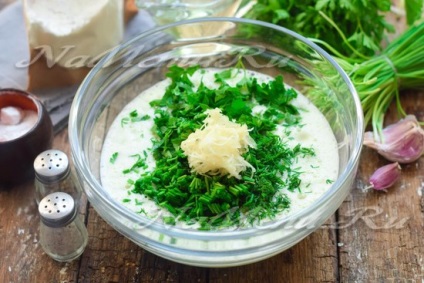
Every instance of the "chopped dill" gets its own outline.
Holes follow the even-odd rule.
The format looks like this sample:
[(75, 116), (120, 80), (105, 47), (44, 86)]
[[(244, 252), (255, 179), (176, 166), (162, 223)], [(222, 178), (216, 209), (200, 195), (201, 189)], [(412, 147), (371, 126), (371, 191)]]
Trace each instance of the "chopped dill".
[(130, 119), (131, 118), (125, 117), (121, 119), (121, 127), (122, 127), (127, 124), (129, 123)]
[(143, 214), (147, 216), (148, 215), (144, 209), (142, 207), (138, 212), (138, 214)]
[(122, 173), (127, 174), (131, 172), (135, 172), (138, 173), (140, 168), (143, 169), (147, 169), (148, 167), (147, 163), (146, 162), (146, 154), (144, 153), (142, 157), (140, 154), (136, 154), (129, 156), (132, 157), (136, 157), (137, 159), (135, 163), (133, 164), (131, 168), (124, 169)]
[(117, 153), (119, 152), (114, 152), (110, 158), (109, 160), (111, 164), (114, 164), (119, 154)]
[(136, 122), (145, 121), (151, 118), (150, 117), (149, 115), (145, 115), (143, 116), (139, 116), (133, 117), (131, 118), (131, 122)]
[(176, 223), (176, 221), (174, 217), (164, 216), (163, 219), (164, 223), (170, 225), (175, 225)]
[(137, 117), (138, 115), (138, 114), (137, 110), (134, 110), (130, 112), (129, 115), (131, 118)]
[(122, 127), (130, 122), (134, 123), (135, 122), (145, 121), (150, 119), (151, 117), (148, 115), (146, 115), (140, 116), (137, 110), (135, 109), (129, 113), (128, 117), (125, 117), (121, 119), (121, 127)]

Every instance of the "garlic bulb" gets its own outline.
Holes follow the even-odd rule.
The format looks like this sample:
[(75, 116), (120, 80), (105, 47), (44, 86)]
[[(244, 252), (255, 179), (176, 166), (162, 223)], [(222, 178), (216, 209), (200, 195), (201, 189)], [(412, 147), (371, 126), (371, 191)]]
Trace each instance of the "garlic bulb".
[(395, 124), (390, 125), (383, 130), (383, 141), (379, 141), (375, 133), (371, 132), (366, 132), (364, 138), (364, 145), (377, 150), (377, 152), (390, 161), (402, 163), (409, 163), (417, 160), (424, 152), (424, 130), (422, 129), (414, 115), (409, 115)]

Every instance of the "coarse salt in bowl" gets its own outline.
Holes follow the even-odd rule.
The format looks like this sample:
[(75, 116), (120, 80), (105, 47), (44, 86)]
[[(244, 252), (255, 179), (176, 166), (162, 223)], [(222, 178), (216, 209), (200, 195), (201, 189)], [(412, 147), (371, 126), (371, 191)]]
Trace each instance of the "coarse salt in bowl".
[(33, 162), (37, 155), (43, 151), (51, 147), (53, 139), (53, 126), (49, 115), (43, 104), (35, 97), (25, 91), (14, 89), (0, 89), (0, 165), (1, 169), (0, 180), (0, 189), (7, 188), (21, 184), (29, 180), (34, 177), (34, 173)]
[[(174, 261), (195, 266), (216, 267), (236, 266), (262, 260), (289, 248), (321, 226), (337, 209), (349, 192), (356, 174), (363, 137), (363, 119), (360, 102), (353, 86), (348, 77), (332, 58), (318, 46), (292, 31), (274, 25), (252, 20), (229, 18), (205, 18), (180, 22), (150, 30), (119, 46), (97, 64), (83, 82), (76, 95), (70, 112), (69, 127), (71, 151), (75, 166), (89, 200), (102, 218), (118, 231), (145, 249), (155, 254)], [(134, 212), (110, 195), (102, 184), (101, 175), (101, 155), (107, 134), (113, 122), (124, 107), (143, 91), (163, 80), (170, 65), (190, 66), (198, 65), (202, 67), (224, 69), (235, 66), (241, 60), (247, 70), (255, 71), (274, 77), (281, 74), (289, 85), (305, 95), (320, 111), (328, 122), (336, 140), (338, 155), (338, 175), (328, 190), (308, 206), (297, 211), (257, 226), (214, 231), (202, 231), (185, 227), (168, 225)], [(307, 84), (314, 86), (311, 91), (304, 90)]]

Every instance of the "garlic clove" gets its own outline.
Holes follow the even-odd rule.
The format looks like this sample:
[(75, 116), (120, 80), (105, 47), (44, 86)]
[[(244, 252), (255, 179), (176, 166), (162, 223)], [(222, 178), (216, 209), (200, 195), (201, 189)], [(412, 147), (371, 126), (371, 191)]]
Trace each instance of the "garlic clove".
[(379, 190), (386, 191), (386, 189), (390, 187), (400, 178), (401, 174), (401, 168), (399, 164), (400, 163), (395, 162), (384, 166), (377, 169), (371, 176), (369, 180), (369, 186), (366, 188), (372, 188), (375, 190)]
[(410, 131), (400, 138), (391, 144), (383, 144), (378, 152), (387, 159), (391, 161), (403, 163), (409, 163), (417, 160), (423, 154), (424, 150), (424, 133), (422, 129), (415, 128)]
[(383, 142), (377, 141), (377, 139), (373, 132), (366, 132), (364, 138), (364, 145), (377, 150), (378, 153), (390, 161), (402, 163), (409, 163), (417, 160), (424, 152), (424, 131), (420, 126), (414, 115), (409, 115), (395, 124), (390, 125), (383, 130)]
[(391, 143), (395, 141), (400, 137), (404, 135), (409, 131), (416, 128), (421, 128), (419, 124), (419, 123), (414, 115), (407, 115), (406, 117), (400, 120), (396, 123), (390, 125), (383, 129), (384, 142), (387, 143)]

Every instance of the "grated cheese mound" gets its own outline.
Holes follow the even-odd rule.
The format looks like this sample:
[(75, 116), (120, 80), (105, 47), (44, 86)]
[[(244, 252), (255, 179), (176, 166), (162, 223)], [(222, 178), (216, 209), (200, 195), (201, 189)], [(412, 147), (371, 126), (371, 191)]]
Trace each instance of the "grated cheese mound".
[(255, 148), (257, 143), (250, 137), (248, 129), (246, 125), (241, 125), (234, 122), (230, 121), (228, 117), (222, 114), (220, 109), (217, 108), (206, 111), (207, 116), (202, 127), (189, 135), (187, 139), (181, 143), (181, 147), (188, 159), (189, 164), (193, 171), (203, 175), (227, 175), (240, 179), (240, 173), (250, 167), (254, 173), (256, 169), (241, 156), (248, 151), (248, 146)]

